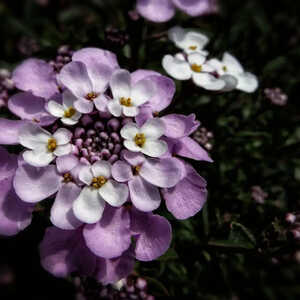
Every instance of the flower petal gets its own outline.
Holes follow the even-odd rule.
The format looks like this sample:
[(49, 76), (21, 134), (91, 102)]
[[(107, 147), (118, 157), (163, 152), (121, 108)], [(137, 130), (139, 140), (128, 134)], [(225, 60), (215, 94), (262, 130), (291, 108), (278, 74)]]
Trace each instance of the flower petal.
[(225, 86), (226, 84), (224, 80), (216, 78), (216, 77), (210, 74), (206, 73), (193, 73), (193, 77), (192, 78), (195, 84), (207, 90), (217, 90), (215, 91), (222, 90)]
[(30, 150), (26, 151), (23, 153), (23, 157), (26, 162), (32, 166), (39, 167), (44, 167), (50, 164), (50, 162), (54, 160), (55, 159), (55, 155), (51, 152), (48, 152), (38, 149), (36, 150)]
[(135, 124), (135, 123), (132, 122), (128, 123), (124, 126), (123, 127), (120, 132), (121, 136), (125, 139), (129, 140), (133, 140), (134, 138), (140, 131), (139, 127)]
[(110, 87), (114, 98), (118, 100), (119, 99), (123, 97), (128, 99), (131, 95), (131, 81), (130, 74), (127, 70), (121, 69), (117, 70), (112, 74), (110, 82)]
[(76, 97), (83, 98), (89, 93), (93, 91), (93, 88), (92, 83), (88, 75), (87, 69), (85, 65), (81, 62), (76, 61), (72, 61), (63, 67), (58, 76), (59, 79), (65, 87), (67, 87)]
[(0, 181), (2, 181), (2, 180), (13, 176), (14, 175), (18, 165), (17, 164), (17, 156), (6, 151), (6, 149), (1, 146), (0, 147)]
[(80, 170), (79, 175), (79, 179), (84, 183), (87, 185), (90, 185), (94, 176), (93, 175), (92, 171), (90, 166), (85, 166)]
[(55, 138), (57, 143), (57, 145), (62, 145), (66, 144), (70, 142), (72, 137), (72, 133), (68, 130), (64, 128), (60, 128), (53, 134), (53, 138)]
[(225, 86), (222, 90), (222, 91), (226, 92), (234, 90), (236, 87), (237, 89), (238, 80), (237, 78), (231, 75), (227, 74), (220, 76), (220, 79), (224, 81), (226, 85)]
[(109, 162), (103, 161), (96, 161), (91, 167), (92, 172), (95, 178), (96, 177), (103, 176), (106, 178), (110, 178), (111, 176), (111, 165)]
[(151, 157), (160, 157), (165, 153), (167, 152), (168, 148), (168, 146), (166, 142), (161, 140), (153, 140), (147, 139), (140, 151), (145, 154)]
[(19, 144), (19, 131), (23, 129), (24, 125), (28, 123), (27, 122), (22, 120), (10, 120), (2, 118), (0, 118), (0, 144), (4, 145)]
[(64, 109), (63, 105), (62, 105), (55, 101), (51, 100), (47, 103), (47, 107), (50, 114), (56, 117), (60, 118), (64, 116)]
[(62, 174), (69, 172), (79, 164), (79, 160), (75, 155), (69, 154), (70, 155), (61, 156), (56, 159), (56, 164), (58, 172)]
[(133, 141), (125, 140), (124, 142), (124, 146), (129, 150), (134, 152), (138, 152), (142, 151), (142, 148), (136, 145), (137, 144)]
[(89, 113), (93, 111), (94, 105), (93, 101), (90, 101), (83, 98), (79, 98), (74, 102), (74, 106), (77, 111), (81, 113)]
[(85, 225), (83, 232), (87, 247), (96, 255), (105, 258), (112, 258), (119, 257), (125, 251), (129, 248), (131, 241), (131, 237), (129, 228), (130, 226), (130, 220), (128, 210), (122, 207), (117, 209), (111, 207), (107, 205), (104, 213), (102, 219), (98, 223), (90, 225)]
[(237, 77), (238, 81), (238, 83), (236, 89), (249, 93), (253, 93), (258, 87), (258, 81), (257, 77), (253, 74), (246, 72), (242, 74), (241, 74)]
[(93, 99), (95, 100), (93, 101), (97, 109), (101, 112), (107, 112), (107, 108), (109, 101), (108, 102), (108, 97), (104, 94), (100, 94), (97, 98)]
[(109, 180), (99, 189), (99, 193), (103, 199), (111, 205), (111, 206), (118, 207), (124, 204), (127, 200), (129, 194), (127, 185), (125, 184), (119, 183), (113, 180)]
[(58, 145), (54, 152), (53, 153), (57, 156), (64, 156), (70, 154), (72, 150), (72, 145), (70, 144), (67, 144), (63, 145)]
[(131, 92), (131, 96), (132, 102), (135, 106), (140, 106), (152, 98), (155, 93), (155, 86), (152, 81), (148, 79), (144, 79), (137, 82), (133, 87)]
[(46, 167), (39, 168), (33, 167), (27, 164), (22, 164), (24, 165), (20, 165), (16, 171), (16, 174), (14, 178), (14, 187), (17, 194), (23, 201), (31, 203), (35, 203), (40, 201), (49, 197), (58, 191), (60, 185), (61, 177), (57, 172), (54, 165), (50, 165)]
[(49, 125), (53, 123), (56, 119), (56, 118), (50, 115), (45, 109), (45, 101), (42, 97), (37, 97), (28, 92), (23, 93), (18, 93), (14, 95), (8, 100), (8, 106), (9, 110), (19, 117), (24, 120), (28, 120), (40, 124), (41, 126), (45, 125)]
[(156, 209), (160, 206), (161, 200), (160, 194), (158, 188), (144, 180), (139, 176), (134, 176), (128, 183), (130, 193), (130, 197), (133, 204), (137, 209), (141, 211), (148, 212), (152, 211)]
[(74, 272), (84, 275), (92, 276), (96, 267), (96, 258), (86, 246), (83, 238), (81, 229), (75, 230), (64, 230), (54, 227), (47, 228), (43, 239), (40, 245), (40, 254), (42, 266), (50, 273), (57, 277), (65, 277)]
[(46, 62), (42, 60), (38, 59), (31, 58), (26, 60), (20, 65), (15, 69), (12, 75), (12, 79), (18, 89), (32, 92), (35, 96), (42, 97), (47, 99), (51, 98), (54, 94), (58, 93), (58, 87), (56, 83), (55, 74), (53, 68)]
[(51, 209), (50, 219), (53, 224), (57, 227), (61, 229), (67, 230), (71, 230), (75, 229), (83, 223), (77, 219), (74, 214), (72, 208), (74, 200), (80, 195), (81, 189), (75, 184), (71, 182), (71, 183), (62, 184), (62, 185), (56, 196), (54, 203)]
[(192, 75), (192, 71), (188, 62), (179, 59), (170, 55), (165, 55), (162, 61), (162, 65), (165, 70), (169, 75), (178, 80), (186, 80), (190, 79)]
[(145, 180), (154, 185), (160, 187), (172, 187), (176, 185), (179, 181), (181, 177), (182, 170), (182, 166), (176, 158), (167, 158), (163, 159), (147, 159), (143, 164), (139, 172), (140, 176), (142, 176)]
[(175, 8), (173, 4), (170, 0), (137, 0), (137, 4), (136, 8), (139, 14), (143, 16), (145, 18), (151, 21), (156, 22), (165, 22), (169, 20), (174, 16), (175, 12)]
[(141, 127), (140, 131), (145, 134), (146, 139), (148, 139), (155, 140), (159, 138), (164, 134), (165, 130), (165, 125), (163, 121), (161, 119), (157, 118), (154, 118), (149, 120)]
[(174, 5), (178, 8), (183, 11), (187, 14), (191, 16), (198, 16), (207, 14), (216, 13), (218, 10), (217, 1), (215, 0), (173, 0)]
[(140, 153), (135, 153), (125, 150), (123, 150), (122, 153), (122, 158), (131, 165), (134, 166), (142, 165), (145, 160), (145, 156)]
[(120, 117), (122, 113), (122, 107), (119, 101), (117, 100), (112, 100), (108, 102), (107, 105), (108, 110), (112, 115), (116, 117)]
[(130, 107), (123, 106), (123, 112), (124, 116), (130, 117), (134, 117), (138, 115), (139, 111), (139, 108), (134, 106)]
[(81, 221), (85, 223), (92, 224), (98, 222), (101, 218), (104, 210), (105, 204), (105, 202), (100, 196), (97, 189), (94, 189), (90, 187), (84, 187), (78, 197), (73, 203), (73, 211), (76, 218)]
[(166, 205), (168, 210), (178, 219), (186, 219), (194, 215), (201, 210), (206, 201), (207, 197), (206, 182), (190, 165), (186, 164), (186, 175), (175, 187), (167, 189), (162, 189), (163, 196), (166, 201)]
[(135, 253), (136, 259), (143, 261), (149, 261), (153, 260), (157, 258), (166, 252), (169, 247), (171, 242), (172, 232), (171, 225), (165, 218), (158, 215), (154, 215), (150, 213), (143, 213), (136, 210), (132, 210), (131, 217), (131, 230), (138, 234), (136, 241)]
[(224, 64), (225, 64), (229, 74), (233, 75), (237, 75), (241, 73), (244, 73), (244, 70), (241, 64), (240, 63), (234, 56), (227, 52), (226, 51), (223, 55), (223, 59), (222, 60)]
[(207, 58), (203, 55), (199, 53), (195, 52), (194, 52), (190, 54), (189, 54), (187, 58), (189, 63), (192, 64), (203, 65), (206, 59)]

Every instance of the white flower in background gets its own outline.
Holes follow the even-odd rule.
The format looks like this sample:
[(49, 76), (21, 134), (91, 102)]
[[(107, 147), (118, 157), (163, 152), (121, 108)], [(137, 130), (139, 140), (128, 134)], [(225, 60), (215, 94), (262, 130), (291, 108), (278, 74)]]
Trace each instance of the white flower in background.
[(194, 52), (188, 55), (186, 60), (184, 54), (178, 54), (174, 56), (170, 55), (166, 55), (163, 57), (162, 64), (163, 67), (169, 75), (178, 80), (187, 80), (192, 79), (196, 85), (208, 90), (222, 90), (226, 84), (224, 80), (218, 78), (212, 74), (215, 70), (211, 65), (206, 62), (206, 57), (199, 53)]
[(81, 116), (81, 112), (80, 114), (74, 107), (74, 102), (76, 101), (76, 97), (73, 96), (70, 92), (66, 91), (63, 94), (63, 99), (62, 104), (52, 100), (49, 101), (47, 105), (48, 111), (50, 114), (56, 117), (61, 119), (62, 123), (66, 124), (67, 125), (72, 125), (76, 124), (79, 120)]
[(208, 51), (204, 50), (204, 48), (207, 44), (209, 41), (208, 37), (198, 32), (194, 31), (190, 31), (181, 27), (177, 26), (175, 26), (168, 31), (168, 36), (170, 40), (174, 42), (177, 47), (183, 50), (187, 53), (198, 52), (203, 55), (206, 56), (208, 55)]
[(255, 91), (258, 86), (258, 82), (257, 78), (254, 74), (244, 71), (244, 69), (236, 58), (229, 53), (225, 52), (223, 56), (222, 60), (215, 59), (211, 59), (206, 63), (214, 68), (217, 72), (221, 79), (225, 80), (227, 84), (226, 88), (227, 92), (229, 90), (237, 89), (246, 92), (251, 93)]
[(157, 118), (149, 119), (140, 129), (135, 123), (127, 123), (121, 130), (121, 136), (125, 139), (124, 146), (129, 150), (135, 152), (142, 152), (142, 153), (152, 157), (159, 157), (163, 155), (167, 151), (168, 147), (166, 142), (158, 139), (164, 134), (165, 128), (163, 121)]
[(109, 111), (113, 116), (118, 117), (122, 115), (130, 117), (134, 117), (138, 115), (139, 111), (139, 106), (145, 103), (152, 98), (155, 92), (155, 87), (152, 81), (146, 79), (138, 81), (133, 87), (131, 81), (131, 77), (130, 73), (126, 70), (118, 70), (114, 72), (110, 81), (110, 86), (113, 96), (113, 100), (109, 101), (107, 106)]
[(35, 124), (30, 123), (27, 124), (20, 130), (19, 137), (20, 144), (27, 148), (31, 149), (24, 152), (23, 155), (24, 160), (29, 164), (34, 166), (39, 167), (47, 166), (56, 156), (60, 156), (69, 154), (72, 150), (72, 146), (70, 143), (72, 137), (72, 133), (68, 130), (64, 128), (59, 128), (53, 135), (48, 132)]
[(73, 204), (73, 210), (76, 217), (82, 222), (91, 224), (95, 223), (101, 219), (105, 206), (105, 202), (115, 207), (119, 207), (126, 202), (129, 194), (127, 185), (117, 182), (111, 178), (111, 163), (104, 161), (97, 161), (91, 166), (86, 166), (81, 169), (79, 173), (79, 179), (86, 185), (82, 190), (80, 194)]

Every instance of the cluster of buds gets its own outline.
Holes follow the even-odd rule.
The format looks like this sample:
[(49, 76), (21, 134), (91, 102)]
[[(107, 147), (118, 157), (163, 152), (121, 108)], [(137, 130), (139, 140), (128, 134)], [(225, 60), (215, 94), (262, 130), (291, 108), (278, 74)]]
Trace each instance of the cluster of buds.
[(288, 97), (285, 93), (284, 94), (280, 88), (266, 88), (264, 91), (266, 98), (270, 100), (272, 104), (280, 106), (285, 106), (287, 103)]
[(62, 68), (65, 65), (71, 61), (74, 51), (72, 51), (68, 45), (63, 45), (59, 47), (57, 51), (57, 54), (54, 60), (49, 61), (49, 64), (53, 67), (56, 72), (59, 72)]
[(293, 238), (298, 241), (300, 240), (300, 213), (299, 211), (297, 212), (287, 213), (285, 217), (285, 220), (289, 225), (288, 231)]
[(7, 106), (7, 102), (15, 87), (13, 82), (11, 78), (11, 72), (6, 69), (0, 69), (0, 108), (3, 107)]
[(207, 128), (203, 127), (201, 127), (197, 129), (193, 135), (193, 139), (208, 150), (208, 151), (212, 150), (213, 146), (212, 141), (214, 137), (213, 132), (207, 130)]
[(260, 204), (264, 204), (265, 200), (268, 196), (268, 194), (262, 190), (263, 189), (259, 186), (252, 186), (251, 189), (251, 193), (252, 199), (256, 202)]

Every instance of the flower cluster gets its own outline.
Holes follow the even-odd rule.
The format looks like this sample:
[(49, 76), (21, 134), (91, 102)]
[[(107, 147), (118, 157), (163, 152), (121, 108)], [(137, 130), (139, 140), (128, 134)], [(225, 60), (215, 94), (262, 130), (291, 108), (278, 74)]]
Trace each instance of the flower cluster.
[(186, 219), (196, 214), (205, 203), (207, 193), (205, 181), (190, 164), (184, 161), (184, 157), (196, 160), (212, 161), (205, 150), (189, 136), (199, 127), (194, 115), (169, 114), (161, 117), (159, 113), (171, 103), (175, 90), (174, 81), (153, 71), (139, 70), (132, 73), (119, 67), (116, 57), (112, 52), (95, 48), (85, 48), (73, 53), (69, 62), (58, 68), (42, 60), (32, 58), (25, 61), (14, 70), (12, 79), (20, 91), (9, 99), (8, 108), (19, 120), (0, 119), (0, 145), (21, 145), (24, 149), (19, 155), (11, 154), (1, 147), (0, 179), (1, 183), (0, 200), (0, 235), (14, 235), (29, 225), (35, 205), (47, 198), (54, 199), (49, 216), (53, 226), (48, 228), (40, 245), (41, 262), (44, 268), (56, 276), (63, 277), (73, 272), (93, 277), (105, 284), (115, 282), (129, 274), (134, 266), (134, 260), (149, 261), (157, 258), (169, 248), (171, 240), (171, 226), (165, 218), (152, 212), (164, 201), (168, 210), (178, 219)]
[(14, 84), (12, 80), (11, 79), (11, 73), (6, 69), (0, 69), (0, 109), (1, 107), (5, 107), (7, 106), (7, 102), (9, 98), (9, 97), (14, 91)]
[(174, 42), (176, 46), (183, 51), (173, 56), (168, 54), (163, 57), (162, 66), (169, 75), (178, 80), (192, 80), (194, 84), (207, 90), (218, 91), (230, 91), (235, 89), (250, 93), (254, 92), (258, 86), (258, 81), (255, 75), (245, 71), (237, 59), (229, 53), (224, 53), (222, 60), (216, 59), (217, 58), (208, 59), (207, 57), (209, 53), (204, 49), (209, 40), (206, 36), (199, 32), (189, 31), (177, 26), (170, 29), (168, 33), (170, 40)]
[(184, 12), (190, 16), (196, 17), (197, 16), (211, 14), (218, 12), (217, 0), (137, 0), (136, 8), (139, 14), (145, 18), (151, 21), (156, 22), (165, 22), (170, 20), (175, 14), (176, 8)]
[(286, 105), (288, 100), (288, 96), (279, 88), (267, 88), (263, 90), (266, 97), (272, 104), (280, 106), (284, 106)]

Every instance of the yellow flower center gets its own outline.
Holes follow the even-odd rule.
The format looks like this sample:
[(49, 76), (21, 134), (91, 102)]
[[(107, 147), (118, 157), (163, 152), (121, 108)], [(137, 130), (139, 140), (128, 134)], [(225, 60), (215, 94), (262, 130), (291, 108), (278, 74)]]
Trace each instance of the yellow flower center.
[(47, 148), (50, 152), (54, 152), (57, 146), (57, 143), (55, 139), (54, 138), (50, 138), (48, 141)]
[(138, 165), (133, 167), (132, 166), (132, 171), (134, 175), (138, 175), (141, 168), (142, 167)]
[(129, 98), (121, 97), (120, 102), (121, 105), (128, 107), (132, 106), (131, 99), (132, 98)]
[(191, 68), (194, 72), (200, 73), (202, 70), (202, 65), (194, 64), (193, 65), (192, 63)]
[(224, 67), (222, 68), (224, 72), (228, 72), (226, 71), (228, 70), (226, 66), (222, 66)]
[(100, 188), (107, 182), (107, 179), (103, 176), (97, 176), (99, 177), (94, 177), (92, 180), (92, 184), (91, 184), (93, 188), (99, 189)]
[(193, 45), (188, 47), (190, 48), (189, 49), (194, 51), (195, 50), (197, 49), (197, 46)]
[(70, 107), (64, 111), (64, 117), (67, 118), (71, 118), (76, 112), (76, 110), (72, 107)]
[(134, 139), (135, 144), (140, 147), (144, 147), (143, 146), (145, 143), (146, 142), (146, 138), (144, 134), (143, 133), (140, 133), (136, 134), (136, 135)]
[(99, 94), (98, 94), (94, 92), (92, 92), (88, 93), (85, 97), (86, 99), (92, 101), (96, 98), (97, 98)]
[(73, 178), (71, 174), (69, 173), (65, 173), (63, 176), (63, 182), (66, 183), (73, 181)]

